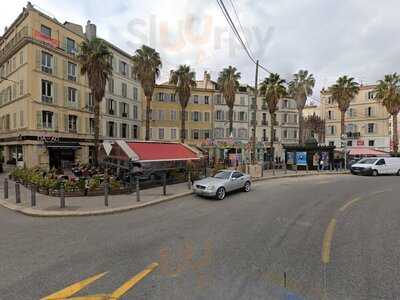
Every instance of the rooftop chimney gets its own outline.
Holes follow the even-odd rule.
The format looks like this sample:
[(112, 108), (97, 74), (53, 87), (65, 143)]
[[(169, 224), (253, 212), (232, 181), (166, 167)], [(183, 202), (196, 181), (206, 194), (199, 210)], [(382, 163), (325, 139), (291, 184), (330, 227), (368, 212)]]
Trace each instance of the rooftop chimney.
[(85, 33), (86, 37), (89, 41), (93, 39), (94, 38), (96, 38), (97, 34), (97, 29), (95, 24), (91, 23), (90, 19), (89, 21), (88, 19), (85, 29)]

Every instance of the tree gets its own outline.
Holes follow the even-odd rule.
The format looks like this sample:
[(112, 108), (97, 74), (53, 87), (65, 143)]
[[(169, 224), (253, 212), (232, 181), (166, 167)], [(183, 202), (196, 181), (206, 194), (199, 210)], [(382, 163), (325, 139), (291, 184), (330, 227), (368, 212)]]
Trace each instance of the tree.
[(300, 70), (298, 73), (294, 74), (294, 78), (289, 84), (289, 95), (294, 98), (296, 102), (299, 115), (299, 143), (302, 144), (303, 142), (303, 126), (304, 121), (303, 116), (303, 110), (305, 106), (308, 96), (312, 95), (315, 82), (315, 78), (314, 80), (313, 74), (309, 74), (308, 70)]
[(354, 81), (354, 78), (345, 76), (341, 76), (343, 77), (339, 77), (335, 84), (330, 87), (329, 90), (333, 100), (338, 104), (339, 109), (341, 113), (341, 127), (340, 136), (346, 133), (345, 130), (345, 114), (350, 105), (351, 102), (358, 93), (360, 89), (360, 87), (358, 83)]
[(95, 148), (93, 160), (95, 166), (98, 166), (99, 134), (100, 108), (100, 104), (105, 94), (105, 88), (107, 80), (112, 73), (112, 58), (113, 56), (105, 42), (101, 39), (97, 38), (90, 39), (92, 40), (82, 42), (80, 51), (78, 58), (82, 66), (81, 71), (82, 75), (87, 75), (94, 102), (94, 148)]
[(379, 80), (377, 85), (375, 89), (376, 95), (376, 99), (384, 105), (388, 112), (392, 116), (393, 136), (393, 150), (396, 154), (398, 151), (398, 121), (397, 117), (400, 110), (400, 76), (396, 73), (393, 74), (385, 75), (383, 80)]
[(133, 71), (141, 83), (145, 95), (146, 101), (146, 107), (145, 140), (150, 140), (150, 119), (151, 103), (152, 97), (156, 83), (156, 79), (160, 76), (160, 71), (162, 64), (159, 53), (155, 51), (156, 50), (145, 45), (142, 45), (142, 47), (136, 50), (135, 54), (132, 58), (133, 64)]
[(195, 76), (194, 72), (190, 70), (190, 66), (186, 65), (180, 65), (178, 69), (171, 71), (170, 83), (176, 86), (175, 90), (175, 94), (178, 94), (179, 99), (181, 107), (181, 142), (184, 143), (185, 141), (185, 120), (186, 110), (191, 94), (192, 88), (196, 86)]
[(271, 119), (270, 133), (271, 139), (270, 143), (271, 147), (272, 160), (274, 156), (274, 148), (273, 143), (275, 139), (274, 131), (274, 127), (276, 123), (276, 112), (278, 109), (278, 104), (280, 99), (284, 98), (287, 94), (286, 86), (285, 84), (285, 80), (280, 78), (280, 75), (276, 73), (272, 73), (270, 76), (264, 79), (260, 86), (260, 94), (264, 97), (267, 104)]
[(230, 66), (222, 70), (219, 75), (218, 81), (219, 87), (229, 109), (229, 133), (231, 136), (233, 129), (233, 112), (235, 101), (235, 94), (239, 87), (239, 80), (241, 76), (240, 72), (237, 72), (237, 68)]

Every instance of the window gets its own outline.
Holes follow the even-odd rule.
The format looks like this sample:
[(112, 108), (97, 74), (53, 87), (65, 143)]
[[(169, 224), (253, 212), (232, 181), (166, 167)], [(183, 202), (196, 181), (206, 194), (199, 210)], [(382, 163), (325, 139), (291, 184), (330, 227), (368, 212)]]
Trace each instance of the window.
[(348, 140), (347, 142), (347, 146), (352, 147), (353, 145), (353, 141), (352, 140)]
[(171, 110), (170, 115), (170, 119), (174, 121), (177, 119), (177, 111), (173, 110)]
[(67, 53), (71, 54), (75, 54), (76, 53), (76, 49), (75, 42), (73, 39), (67, 38), (66, 41), (66, 49)]
[(194, 95), (193, 98), (193, 102), (194, 104), (198, 104), (199, 103), (198, 99), (198, 95)]
[(41, 25), (41, 33), (50, 38), (51, 38), (51, 28), (48, 27), (44, 25)]
[(158, 96), (158, 100), (162, 102), (164, 101), (164, 93), (163, 92), (159, 92)]
[(379, 161), (375, 164), (378, 165), (385, 165), (385, 160), (383, 159), (382, 159), (378, 160)]
[(24, 62), (24, 54), (22, 50), (19, 54), (20, 61), (20, 65), (22, 65)]
[(23, 95), (24, 93), (24, 81), (22, 80), (20, 80), (19, 85), (19, 91), (20, 95)]
[(164, 110), (159, 110), (158, 116), (158, 120), (164, 120), (165, 115), (164, 114)]
[(114, 126), (115, 126), (114, 122), (111, 121), (107, 123), (107, 132), (109, 137), (114, 137)]
[(42, 101), (51, 103), (53, 101), (52, 96), (52, 82), (46, 80), (42, 80)]
[(204, 133), (204, 139), (209, 139), (210, 138), (210, 134), (209, 130), (205, 130)]
[(329, 110), (328, 113), (328, 118), (329, 120), (333, 120), (334, 119), (333, 116), (333, 111)]
[(246, 121), (246, 112), (242, 111), (240, 111), (239, 114), (239, 121)]
[(73, 115), (69, 115), (68, 122), (68, 126), (69, 132), (77, 132), (77, 116)]
[(108, 83), (108, 89), (110, 93), (114, 93), (114, 80), (113, 78), (109, 78)]
[(68, 87), (68, 101), (75, 104), (77, 101), (77, 90), (74, 88)]
[(367, 95), (368, 100), (371, 100), (375, 99), (375, 95), (374, 91), (369, 91), (367, 94)]
[(267, 141), (267, 130), (265, 129), (263, 129), (263, 141)]
[(245, 105), (245, 97), (244, 96), (240, 96), (240, 105)]
[(134, 105), (133, 108), (133, 119), (136, 120), (138, 119), (138, 109), (137, 105)]
[(222, 104), (221, 95), (217, 95), (216, 98), (216, 103), (217, 105), (221, 105)]
[(204, 99), (204, 104), (209, 104), (209, 96), (205, 96)]
[(120, 66), (119, 64), (120, 70), (121, 75), (122, 75), (126, 76), (128, 73), (128, 66), (125, 62), (121, 61), (120, 62)]
[(42, 111), (42, 127), (46, 129), (52, 129), (53, 127), (53, 117), (54, 113), (49, 111)]
[(195, 111), (194, 113), (193, 111), (192, 119), (193, 117), (193, 121), (200, 121), (199, 112)]
[(349, 108), (348, 112), (348, 116), (351, 118), (355, 117), (356, 116), (356, 112), (354, 108)]
[(108, 99), (108, 114), (113, 115), (116, 113), (116, 109), (115, 108), (116, 104), (115, 100), (111, 99)]
[(267, 125), (267, 115), (268, 114), (264, 113), (262, 115), (262, 125)]
[(121, 138), (127, 138), (127, 133), (128, 135), (127, 131), (127, 127), (128, 125), (124, 123), (122, 123), (121, 126)]
[(173, 93), (171, 93), (170, 96), (170, 100), (171, 102), (175, 102), (176, 100), (175, 94)]
[(93, 134), (94, 132), (94, 127), (95, 129), (94, 122), (94, 118), (89, 118), (89, 133)]
[(164, 128), (159, 128), (159, 132), (158, 133), (159, 139), (164, 139)]
[(52, 72), (52, 62), (53, 56), (50, 54), (46, 52), (42, 52), (41, 64), (41, 68), (43, 72), (51, 74)]
[(133, 100), (137, 101), (138, 99), (138, 89), (135, 87), (133, 87)]
[(330, 126), (328, 127), (328, 131), (330, 135), (334, 135), (336, 132), (336, 127), (332, 125), (333, 126)]
[(374, 133), (375, 131), (375, 127), (376, 127), (374, 123), (368, 123), (368, 133)]
[(327, 100), (328, 104), (333, 104), (333, 97), (331, 96), (329, 97), (328, 98), (328, 102)]
[(283, 100), (283, 108), (289, 108), (289, 101), (287, 100)]
[(283, 138), (287, 139), (288, 137), (288, 133), (286, 129), (284, 130), (283, 131)]
[(329, 146), (335, 146), (335, 145), (334, 141), (329, 141)]
[(288, 122), (288, 114), (283, 114), (283, 124), (287, 124)]
[(222, 128), (216, 128), (215, 131), (215, 137), (218, 138), (223, 138), (224, 136), (224, 129)]
[(216, 120), (219, 121), (223, 121), (224, 119), (224, 112), (220, 110), (219, 109), (216, 113)]
[(172, 140), (176, 140), (177, 138), (177, 132), (176, 128), (171, 128), (171, 138)]
[(239, 128), (238, 131), (238, 136), (239, 138), (243, 138), (243, 139), (247, 138), (247, 129), (243, 128)]
[(136, 139), (139, 137), (139, 129), (137, 125), (133, 125), (133, 138)]
[(126, 83), (122, 83), (121, 85), (122, 93), (122, 97), (127, 97), (127, 85)]
[(366, 110), (366, 114), (368, 117), (372, 117), (373, 115), (373, 108), (372, 107), (368, 107)]
[(199, 131), (197, 130), (193, 130), (192, 132), (193, 138), (194, 140), (198, 140), (199, 138)]
[(210, 120), (210, 112), (205, 112), (204, 115), (204, 120), (205, 122), (209, 122)]
[(68, 63), (68, 80), (75, 81), (76, 81), (76, 71), (77, 65), (73, 63), (69, 62)]
[(375, 141), (374, 140), (370, 140), (369, 139), (368, 144), (370, 147), (374, 147), (375, 145)]
[(122, 103), (120, 104), (121, 106), (121, 116), (127, 118), (129, 113), (129, 105), (126, 103)]
[(298, 131), (296, 130), (294, 130), (293, 134), (293, 138), (297, 139), (298, 135)]
[(240, 178), (244, 175), (243, 174), (239, 172), (235, 172), (232, 174), (232, 178)]

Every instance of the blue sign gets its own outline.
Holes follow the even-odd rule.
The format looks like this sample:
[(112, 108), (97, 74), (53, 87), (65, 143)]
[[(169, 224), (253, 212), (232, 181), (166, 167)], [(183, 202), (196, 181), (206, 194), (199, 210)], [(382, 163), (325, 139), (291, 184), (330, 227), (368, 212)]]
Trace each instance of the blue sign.
[(296, 152), (296, 164), (299, 165), (306, 166), (307, 164), (307, 152)]

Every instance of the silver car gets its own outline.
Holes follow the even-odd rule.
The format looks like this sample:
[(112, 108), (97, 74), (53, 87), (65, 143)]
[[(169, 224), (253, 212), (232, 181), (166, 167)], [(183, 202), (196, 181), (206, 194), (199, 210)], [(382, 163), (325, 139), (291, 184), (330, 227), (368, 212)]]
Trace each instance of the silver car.
[(216, 174), (212, 177), (208, 177), (204, 179), (197, 181), (193, 182), (193, 189), (194, 193), (200, 195), (205, 196), (216, 197), (219, 201), (225, 198), (227, 192), (242, 189), (246, 192), (250, 192), (251, 182), (251, 176), (238, 171), (232, 170), (221, 170)]

